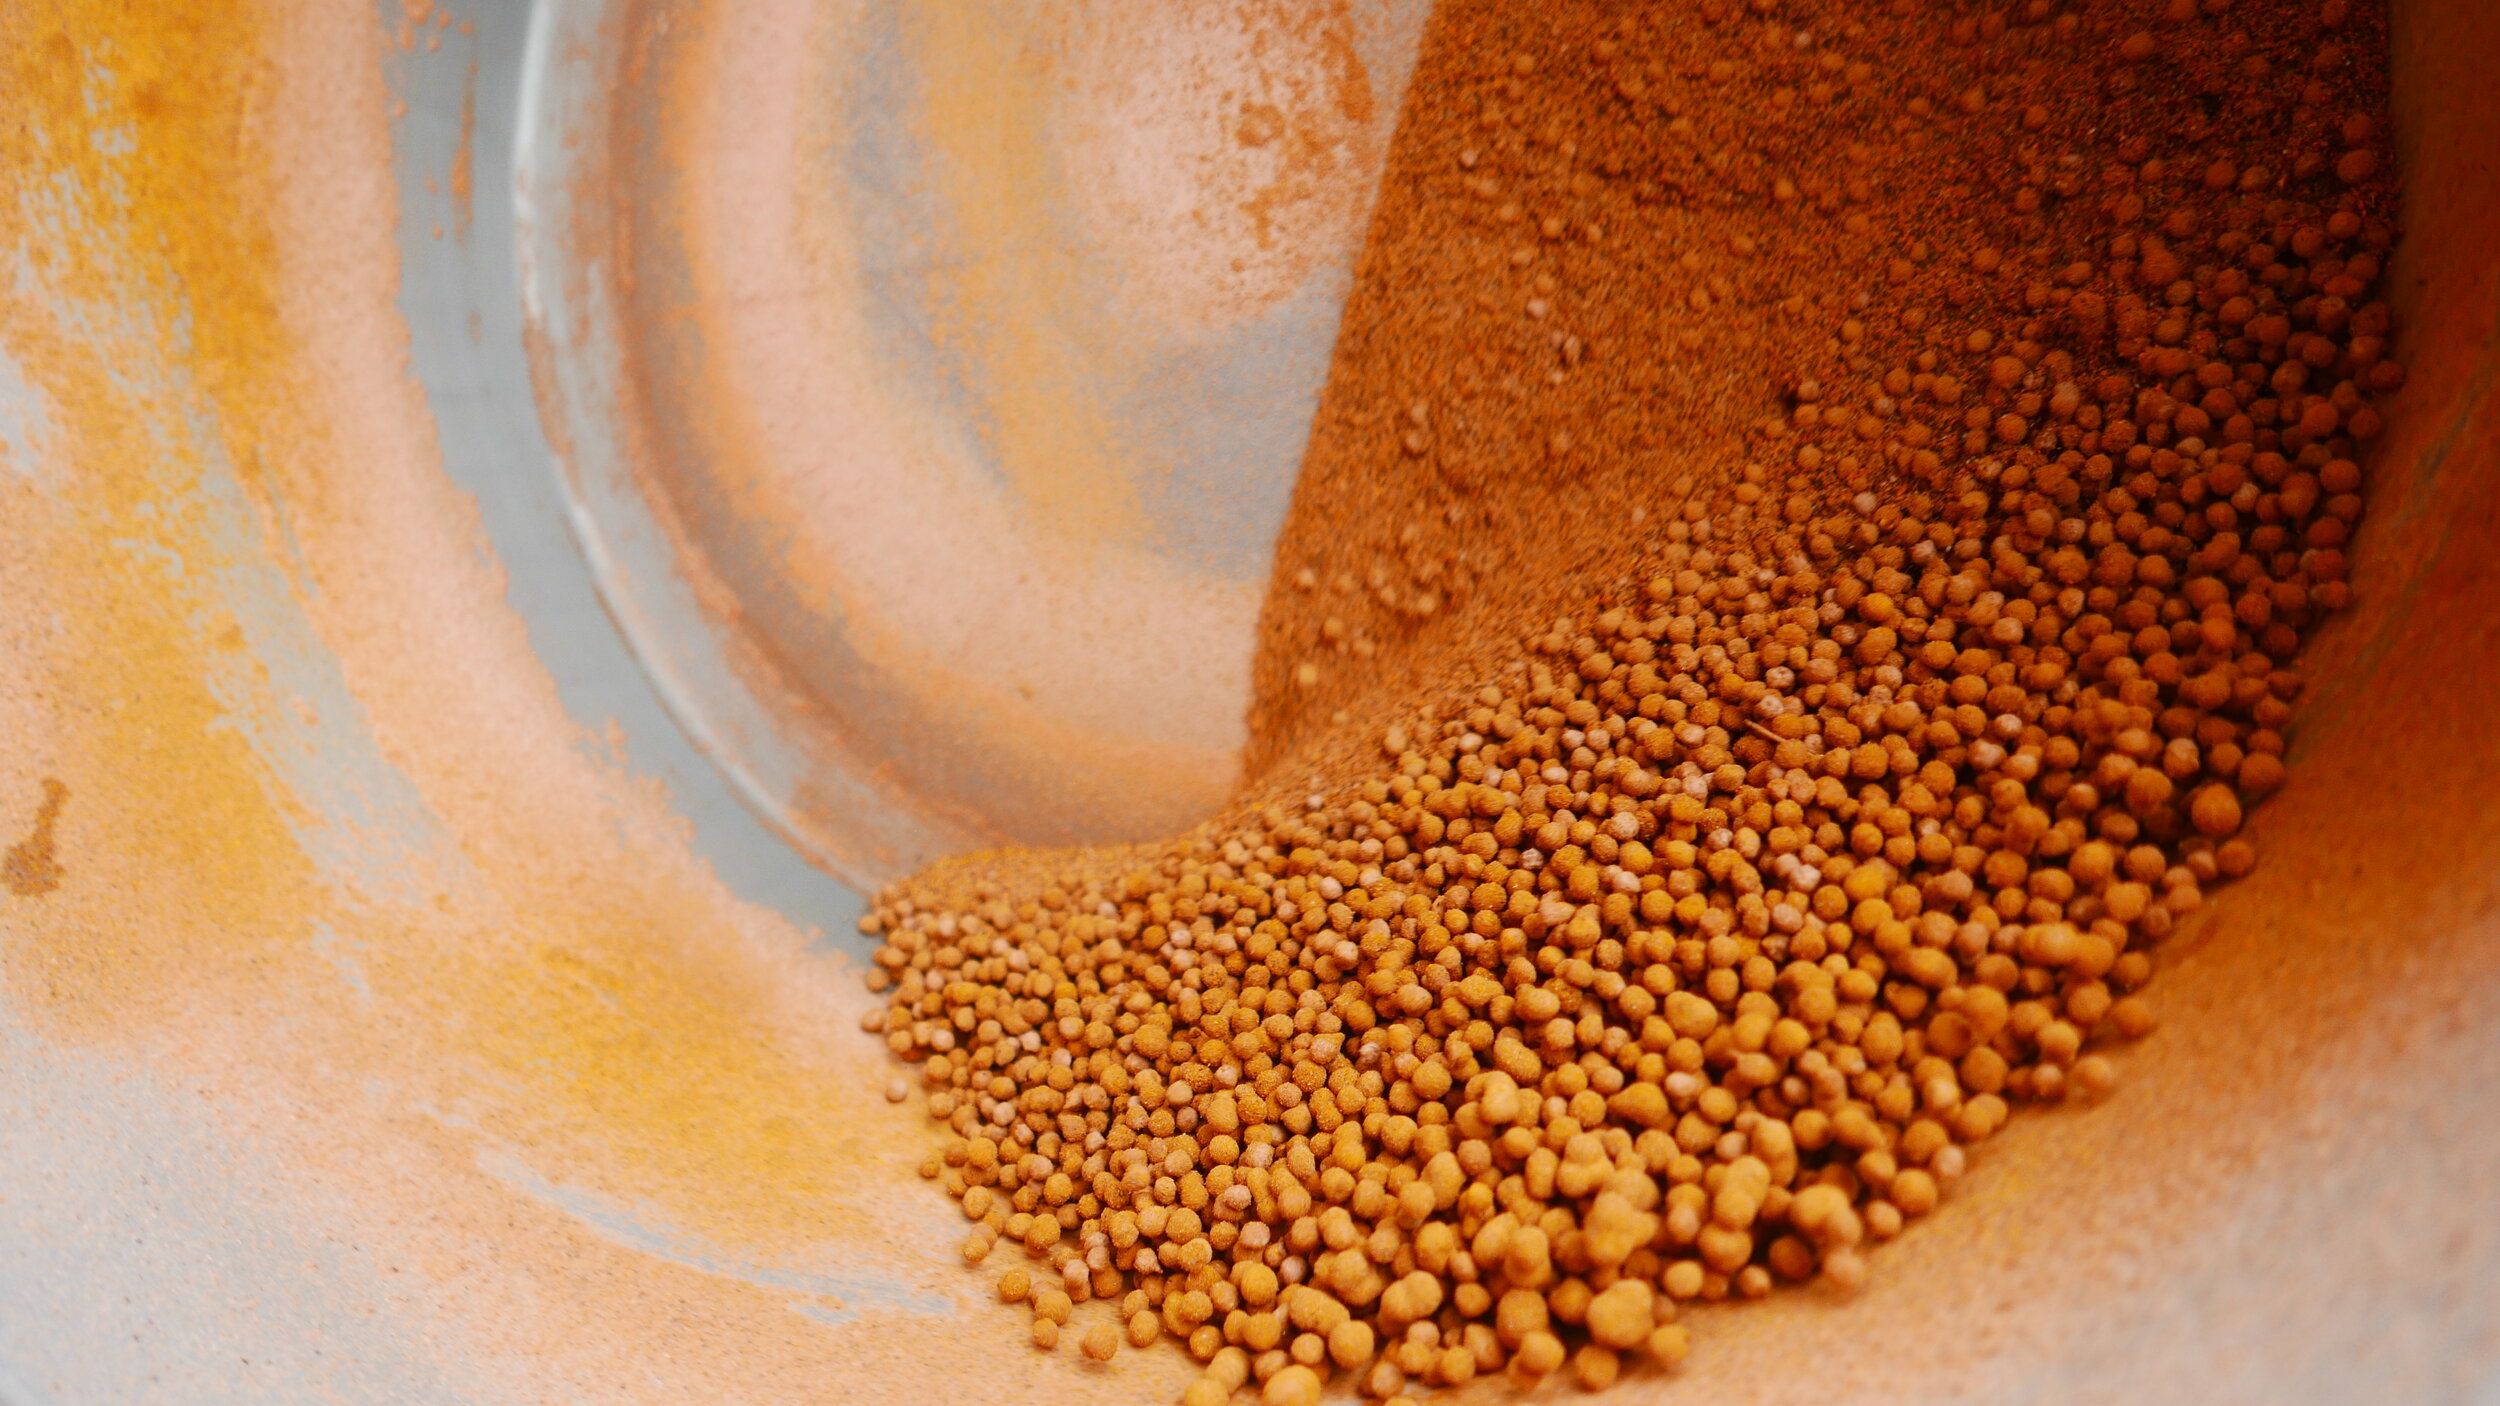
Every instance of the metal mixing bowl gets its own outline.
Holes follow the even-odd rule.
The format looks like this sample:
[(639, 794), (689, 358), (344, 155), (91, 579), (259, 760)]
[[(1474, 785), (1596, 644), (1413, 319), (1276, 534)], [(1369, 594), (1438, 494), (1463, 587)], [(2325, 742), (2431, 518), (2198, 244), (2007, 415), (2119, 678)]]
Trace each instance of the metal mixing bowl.
[[(974, 844), (1148, 838), (1210, 811), (1237, 775), (1255, 613), (1426, 5), (541, 0), (183, 6), (52, 0), (2, 7), (13, 286), (0, 329), (0, 842), (29, 857), (0, 898), (0, 1402), (1174, 1399), (1186, 1368), (1171, 1352), (1096, 1367), (1015, 1347), (1021, 1324), (951, 1260), (961, 1221), (914, 1175), (926, 1134), (859, 1020), (857, 890)], [(2410, 378), (2378, 449), (2351, 613), (2322, 633), (2290, 785), (2253, 822), (2265, 859), (2167, 949), (2160, 1032), (2130, 1053), (2113, 1103), (2019, 1119), (1940, 1213), (1876, 1257), (1876, 1283), (1848, 1304), (1815, 1291), (1699, 1314), (1688, 1371), (1626, 1384), (1622, 1399), (2500, 1401), (2500, 730), (2500, 404), (2500, 9), (2476, 0), (2397, 0), (2394, 61), (2406, 237), (2392, 272)]]

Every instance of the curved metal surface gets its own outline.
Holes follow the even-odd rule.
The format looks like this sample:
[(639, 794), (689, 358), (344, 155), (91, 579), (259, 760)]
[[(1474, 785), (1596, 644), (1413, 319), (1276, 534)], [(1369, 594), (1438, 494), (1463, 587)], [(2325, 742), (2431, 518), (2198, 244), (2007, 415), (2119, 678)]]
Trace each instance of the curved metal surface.
[(688, 730), (786, 836), (853, 883), (872, 884), (968, 846), (1148, 839), (1211, 813), (1238, 772), (1255, 616), (1424, 10), (1423, 3), (1007, 4), (677, 6), (634, 0), (565, 0), (536, 9), (521, 111), (522, 271), (541, 383), (579, 529), (610, 607)]

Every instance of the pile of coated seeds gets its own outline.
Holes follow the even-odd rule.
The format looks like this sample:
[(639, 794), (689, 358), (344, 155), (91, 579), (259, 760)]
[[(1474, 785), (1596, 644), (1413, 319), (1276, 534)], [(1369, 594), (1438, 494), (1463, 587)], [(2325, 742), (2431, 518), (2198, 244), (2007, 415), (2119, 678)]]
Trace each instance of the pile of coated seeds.
[[(929, 1114), (951, 1134), (925, 1168), (972, 1226), (963, 1253), (1031, 1314), (1032, 1343), (1107, 1360), (1170, 1335), (1205, 1366), (1189, 1406), (1256, 1389), (1271, 1406), (1315, 1402), (1332, 1375), (1379, 1399), (1504, 1372), (1524, 1387), (1558, 1371), (1591, 1390), (1644, 1362), (1672, 1368), (1690, 1349), (1678, 1305), (1867, 1278), (1869, 1250), (1935, 1209), (2019, 1106), (2112, 1091), (2108, 1044), (2146, 1034), (2153, 944), (2254, 861), (2244, 810), (2280, 785), (2306, 629), (2341, 606), (2375, 397), (2402, 384), (2376, 282), (2393, 238), (2373, 87), (2382, 20), (2344, 5), (2170, 4), (1890, 12), (1977, 50), (2025, 30), (2106, 73), (2110, 101), (2173, 79), (2210, 96), (2209, 152), (2154, 154), (2148, 137), (2115, 135), (2088, 160), (2048, 159), (2012, 200), (2032, 245), (1905, 249), (1886, 265), (1897, 317), (1868, 297), (1839, 298), (1827, 371), (1789, 380), (1757, 440), (1780, 458), (1727, 477), (1712, 533), (1670, 532), (1636, 577), (1528, 638), (1470, 689), (1432, 701), (1306, 795), (1254, 790), (1242, 809), (1164, 846), (948, 860), (877, 898), (874, 1030), (921, 1072)], [(1589, 69), (1618, 97), (1652, 85), (1613, 33), (1577, 53), (1496, 64), (1500, 83)], [(1970, 89), (1954, 102), (2050, 152), (2082, 115)], [(2244, 135), (2289, 112), (2302, 141), (2251, 153)], [(1763, 2), (1712, 23), (1797, 26)], [(1805, 52), (1838, 86), (1884, 79)], [(1838, 201), (1797, 214), (1860, 235)]]

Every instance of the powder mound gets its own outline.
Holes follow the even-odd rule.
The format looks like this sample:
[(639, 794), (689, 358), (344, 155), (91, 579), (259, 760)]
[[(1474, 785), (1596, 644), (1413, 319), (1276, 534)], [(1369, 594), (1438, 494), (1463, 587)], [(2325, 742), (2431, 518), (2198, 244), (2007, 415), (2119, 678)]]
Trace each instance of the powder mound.
[[(1319, 435), (1279, 560), (1260, 706), (1272, 765), (1233, 812), (1168, 845), (949, 860), (877, 897), (874, 1030), (915, 1063), (947, 1142), (924, 1166), (969, 1218), (968, 1262), (1020, 1245), (998, 1285), (1049, 1349), (1068, 1328), (1097, 1360), (1170, 1334), (1206, 1366), (1186, 1400), (1314, 1401), (1333, 1374), (1378, 1398), (1501, 1372), (1523, 1386), (1562, 1372), (1587, 1389), (1684, 1360), (1679, 1304), (1866, 1280), (1869, 1250), (1935, 1208), (2017, 1106), (2113, 1091), (2108, 1045), (2147, 1033), (2154, 944), (2254, 861), (2245, 811), (2282, 784), (2303, 633), (2342, 605), (2376, 395), (2402, 384), (2378, 282), (2394, 189), (2378, 153), (2383, 18), (2373, 9), (2029, 4), (1987, 13), (1704, 2), (1632, 19), (1597, 5), (1445, 4), (1435, 15), (1330, 395), (1345, 432)], [(1420, 226), (1445, 277), (1393, 287), (1380, 252)], [(1407, 337), (1382, 335), (1421, 307), (1478, 308)], [(1438, 389), (1402, 408), (1384, 366)]]

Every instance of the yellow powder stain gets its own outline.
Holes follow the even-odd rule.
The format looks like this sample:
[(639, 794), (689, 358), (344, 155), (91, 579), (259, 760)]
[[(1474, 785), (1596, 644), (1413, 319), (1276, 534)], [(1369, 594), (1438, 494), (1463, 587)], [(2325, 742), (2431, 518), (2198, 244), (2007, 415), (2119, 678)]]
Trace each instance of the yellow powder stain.
[[(0, 73), (15, 110), (0, 130), (0, 243), (37, 275), (0, 289), (0, 343), (45, 400), (47, 491), (12, 529), (19, 568), (62, 622), (48, 665), (50, 767), (74, 782), (109, 843), (81, 861), (95, 878), (55, 893), (0, 956), (12, 991), (59, 1038), (182, 1043), (249, 1013), (260, 1030), (295, 1005), (289, 1045), (245, 1052), (278, 1082), (318, 1057), (335, 1068), (385, 1072), (530, 1157), (548, 1180), (619, 1196), (718, 1243), (781, 1248), (865, 1225), (891, 1185), (856, 1173), (912, 1157), (900, 1112), (873, 1111), (867, 1073), (797, 1048), (771, 1011), (776, 975), (722, 939), (725, 899), (677, 873), (651, 879), (622, 837), (560, 856), (566, 871), (601, 881), (549, 879), (543, 837), (496, 824), (493, 778), (457, 778), (485, 797), (438, 803), (458, 854), (435, 856), (444, 889), (412, 910), (362, 901), (319, 873), (294, 833), (323, 819), (289, 789), (249, 739), (295, 735), (303, 720), (250, 661), (218, 592), (226, 557), (207, 505), (216, 480), (231, 472), (266, 513), (280, 502), (315, 562), (353, 559), (338, 504), (357, 490), (311, 393), (318, 379), (281, 315), (270, 210), (283, 193), (253, 120), (277, 9), (169, 0), (68, 0), (0, 18)], [(328, 1020), (309, 993), (329, 991), (309, 937), (319, 921), (362, 946), (380, 1011), (368, 1022)], [(29, 842), (8, 873), (40, 881), (49, 849)]]
[(529, 1080), (531, 1099), (489, 1114), (490, 1125), (538, 1159), (557, 1151), (572, 1177), (666, 1209), (670, 1219), (723, 1243), (760, 1247), (872, 1230), (894, 1185), (862, 1176), (862, 1168), (883, 1164), (889, 1176), (902, 1169), (894, 1128), (869, 1115), (878, 1071), (811, 1067), (777, 1047), (784, 1038), (749, 1016), (756, 994), (679, 959), (669, 929), (711, 917), (690, 906), (629, 922), (619, 913), (595, 932), (555, 932), (500, 965), (482, 964), (468, 973), (479, 995), (467, 1014), (476, 1027), (475, 1051), (507, 1076)]
[(1061, 224), (1058, 165), (1044, 130), (1051, 81), (1047, 39), (1001, 19), (998, 7), (961, 0), (926, 0), (916, 15), (926, 108), (918, 133), (931, 149), (927, 168), (948, 218), (949, 256), (931, 260), (930, 302), (942, 337), (975, 367), (996, 461), (1032, 513), (1076, 550), (1089, 540), (1138, 541), (1144, 530), (1143, 514), (1123, 471), (1114, 428), (1099, 412), (1082, 379), (1088, 363), (1101, 362), (1116, 342), (1054, 230)]
[[(279, 413), (285, 384), (266, 277), (269, 238), (244, 200), (221, 199), (256, 78), (259, 12), (249, 7), (62, 2), (0, 18), (0, 64), (14, 119), (0, 126), (0, 239), (37, 277), (7, 285), (0, 340), (47, 402), (51, 493), (13, 534), (27, 566), (62, 586), (50, 603), (64, 621), (51, 689), (62, 725), (53, 763), (111, 823), (112, 853), (95, 856), (96, 880), (49, 906), (7, 956), (20, 987), (74, 1026), (115, 1005), (150, 1006), (303, 919), (310, 872), (260, 762), (212, 688), (214, 642), (202, 636), (203, 587), (220, 564), (199, 498), (206, 466), (182, 412), (229, 400), (251, 413), (216, 418), (230, 462), (257, 463), (256, 444), (235, 437), (253, 413)], [(148, 381), (159, 348), (179, 348), (191, 387)]]

